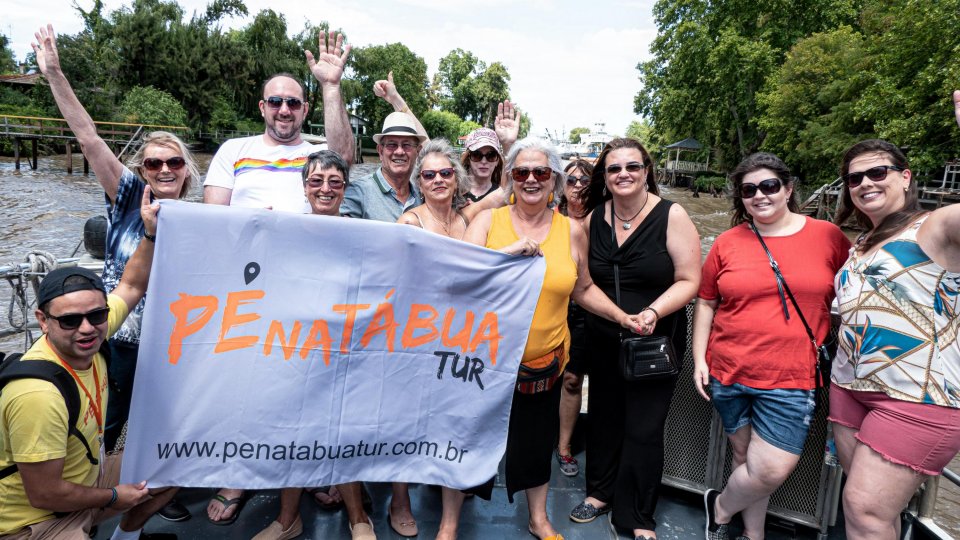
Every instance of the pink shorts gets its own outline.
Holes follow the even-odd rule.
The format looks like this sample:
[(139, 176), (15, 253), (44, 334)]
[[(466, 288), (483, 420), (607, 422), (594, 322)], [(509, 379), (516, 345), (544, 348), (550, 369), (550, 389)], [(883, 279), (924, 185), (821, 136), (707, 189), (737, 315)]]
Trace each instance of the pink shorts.
[(915, 403), (892, 398), (881, 392), (852, 391), (831, 383), (829, 420), (858, 431), (856, 438), (891, 462), (909, 467), (917, 472), (928, 475), (939, 475), (960, 450), (960, 409), (928, 404)]

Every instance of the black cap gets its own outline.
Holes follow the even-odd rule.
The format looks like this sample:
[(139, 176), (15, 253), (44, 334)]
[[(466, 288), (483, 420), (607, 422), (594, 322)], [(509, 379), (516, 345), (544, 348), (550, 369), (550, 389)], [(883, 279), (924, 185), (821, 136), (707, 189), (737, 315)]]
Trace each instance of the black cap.
[(37, 298), (37, 305), (42, 308), (47, 302), (63, 295), (73, 292), (87, 290), (97, 290), (106, 295), (105, 287), (101, 278), (93, 271), (80, 267), (66, 267), (54, 270), (48, 273), (46, 277), (41, 281)]

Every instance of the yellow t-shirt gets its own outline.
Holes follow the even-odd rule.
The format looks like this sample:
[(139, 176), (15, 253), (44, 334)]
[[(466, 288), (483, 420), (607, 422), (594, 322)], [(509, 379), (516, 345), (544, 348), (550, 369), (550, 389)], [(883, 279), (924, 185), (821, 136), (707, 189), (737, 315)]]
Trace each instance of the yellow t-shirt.
[[(522, 363), (543, 356), (563, 343), (565, 352), (569, 351), (569, 332), (567, 324), (567, 310), (571, 295), (578, 276), (576, 265), (572, 257), (570, 222), (567, 217), (555, 212), (547, 238), (539, 245), (544, 255), (546, 267), (542, 288), (535, 310), (523, 356)], [(509, 207), (502, 207), (493, 211), (490, 229), (487, 236), (486, 247), (493, 249), (501, 249), (519, 240), (510, 218)], [(569, 355), (565, 353), (565, 362)]]
[[(99, 475), (99, 466), (92, 465), (86, 457), (86, 450), (76, 436), (67, 436), (68, 413), (63, 397), (52, 383), (36, 379), (18, 379), (8, 383), (0, 394), (0, 470), (13, 463), (35, 463), (64, 458), (63, 479), (73, 483), (89, 486), (94, 485)], [(53, 518), (53, 512), (32, 507), (26, 495), (20, 474), (17, 472), (0, 480), (0, 535), (14, 533), (26, 526)], [(95, 457), (99, 458), (100, 446), (97, 421), (86, 394), (78, 385), (81, 406), (77, 427), (87, 440)], [(93, 366), (86, 370), (77, 370), (77, 374), (92, 396), (96, 397), (96, 383), (100, 386), (101, 399), (100, 410), (106, 413), (108, 386), (107, 366), (102, 355), (97, 354), (94, 359), (97, 375), (95, 384)], [(116, 332), (128, 315), (127, 305), (119, 296), (109, 295), (108, 338)], [(35, 343), (24, 356), (24, 361), (58, 361), (45, 336)]]

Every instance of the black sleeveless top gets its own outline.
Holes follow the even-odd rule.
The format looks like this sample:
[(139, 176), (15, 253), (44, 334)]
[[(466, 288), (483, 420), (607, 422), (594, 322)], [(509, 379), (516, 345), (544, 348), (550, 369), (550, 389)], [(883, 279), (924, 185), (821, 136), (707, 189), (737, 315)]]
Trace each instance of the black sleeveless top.
[[(641, 223), (633, 223), (635, 230), (619, 248), (611, 237), (611, 227), (605, 220), (605, 206), (597, 206), (592, 215), (590, 225), (589, 271), (594, 282), (612, 301), (616, 302), (613, 263), (619, 264), (620, 282), (620, 307), (629, 314), (635, 314), (654, 301), (674, 283), (674, 264), (667, 250), (666, 243), (670, 208), (674, 203), (662, 198)], [(654, 332), (660, 336), (669, 333), (676, 318), (676, 328), (674, 340), (679, 356), (685, 351), (686, 321), (685, 308), (676, 313), (662, 316)], [(615, 339), (620, 331), (620, 325), (589, 313), (588, 320), (588, 330), (598, 333), (597, 338)]]

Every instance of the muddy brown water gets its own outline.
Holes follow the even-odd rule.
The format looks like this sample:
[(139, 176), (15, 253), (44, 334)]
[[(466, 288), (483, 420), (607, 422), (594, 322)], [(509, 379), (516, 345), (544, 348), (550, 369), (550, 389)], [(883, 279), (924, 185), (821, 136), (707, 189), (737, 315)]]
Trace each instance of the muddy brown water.
[[(28, 253), (35, 250), (48, 252), (59, 258), (70, 257), (81, 241), (84, 222), (92, 216), (104, 214), (105, 203), (103, 193), (93, 174), (83, 176), (81, 156), (75, 154), (73, 164), (74, 174), (67, 174), (65, 155), (40, 157), (37, 170), (31, 170), (25, 159), (16, 171), (12, 158), (0, 157), (0, 267), (22, 262)], [(662, 195), (682, 205), (691, 217), (701, 235), (702, 253), (704, 257), (715, 238), (729, 227), (730, 205), (728, 199), (705, 196), (694, 198), (689, 190), (664, 188)], [(940, 486), (936, 522), (956, 537), (960, 537), (960, 488), (943, 479)], [(0, 283), (0, 329), (8, 329), (7, 315), (11, 289), (4, 281)], [(23, 338), (8, 338), (0, 341), (0, 350), (21, 350)], [(354, 167), (351, 173), (358, 176), (371, 172), (377, 164), (365, 163)], [(201, 171), (205, 172), (212, 155), (199, 156)], [(952, 470), (960, 472), (960, 456), (949, 465)], [(188, 200), (200, 200), (200, 189), (194, 189)]]

